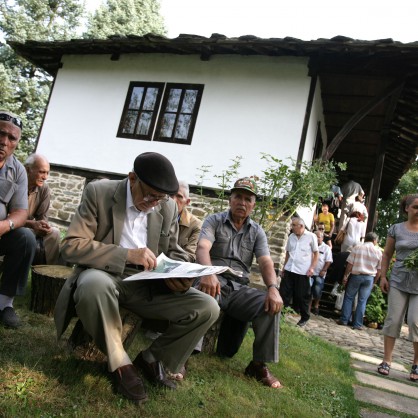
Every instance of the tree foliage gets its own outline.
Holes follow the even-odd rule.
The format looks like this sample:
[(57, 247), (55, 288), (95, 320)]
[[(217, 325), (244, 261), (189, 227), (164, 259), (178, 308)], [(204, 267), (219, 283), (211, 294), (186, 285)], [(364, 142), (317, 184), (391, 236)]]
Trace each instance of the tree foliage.
[[(0, 44), (0, 102), (0, 108), (4, 108), (16, 113), (21, 117), (24, 127), (17, 155), (22, 160), (32, 151), (40, 128), (47, 102), (50, 89), (51, 79), (47, 74), (30, 63), (16, 55), (12, 49), (6, 44)], [(79, 24), (84, 12), (84, 2), (74, 0), (0, 0), (0, 31), (7, 40), (23, 42), (27, 40), (36, 40), (40, 41), (68, 39), (76, 35), (75, 31)]]
[[(19, 115), (23, 121), (24, 127), (21, 140), (16, 155), (22, 160), (33, 151), (47, 104), (52, 78), (40, 69), (16, 55), (12, 49), (6, 44), (0, 42), (0, 108), (7, 109)], [(45, 41), (64, 40), (79, 37), (82, 20), (85, 16), (84, 0), (0, 0), (0, 38), (22, 42), (29, 40)], [(86, 36), (100, 38), (115, 34), (132, 34), (139, 35), (151, 32), (159, 34), (165, 34), (163, 20), (159, 13), (160, 6), (158, 0), (107, 0), (90, 19)]]
[(84, 36), (90, 38), (106, 38), (112, 35), (135, 35), (139, 36), (151, 33), (161, 35), (166, 35), (163, 17), (160, 14), (160, 4), (158, 0), (106, 0), (106, 3), (102, 4), (89, 18), (86, 32)]
[(404, 221), (403, 214), (400, 213), (400, 209), (399, 207), (402, 197), (411, 194), (418, 193), (418, 160), (412, 164), (410, 169), (401, 179), (398, 185), (387, 200), (379, 199), (377, 207), (377, 224), (375, 230), (375, 232), (379, 235), (382, 246), (386, 238), (388, 229), (392, 224)]
[[(260, 223), (267, 232), (283, 217), (287, 221), (302, 207), (313, 207), (321, 198), (328, 197), (333, 184), (338, 184), (337, 175), (337, 169), (346, 170), (346, 164), (329, 161), (315, 160), (311, 162), (303, 161), (299, 168), (296, 161), (290, 158), (287, 162), (266, 153), (262, 153), (260, 158), (267, 163), (267, 167), (262, 172), (261, 176), (253, 176), (258, 188), (258, 201), (252, 216), (256, 221)], [(223, 210), (227, 206), (228, 193), (233, 184), (237, 180), (242, 157), (237, 155), (232, 161), (231, 165), (224, 170), (218, 175), (213, 176), (218, 179), (218, 201), (214, 203), (217, 210)], [(205, 166), (199, 175), (199, 186), (203, 180), (210, 170), (210, 166)]]

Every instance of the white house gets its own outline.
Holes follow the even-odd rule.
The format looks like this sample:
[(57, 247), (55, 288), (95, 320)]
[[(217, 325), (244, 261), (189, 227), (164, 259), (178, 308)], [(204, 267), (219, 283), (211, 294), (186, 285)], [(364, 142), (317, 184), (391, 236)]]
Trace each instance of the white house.
[(115, 37), (104, 40), (79, 40), (48, 42), (9, 42), (15, 51), (45, 70), (55, 78), (48, 107), (37, 144), (37, 151), (47, 156), (54, 167), (85, 173), (90, 172), (123, 175), (130, 170), (135, 156), (144, 151), (158, 151), (173, 161), (178, 177), (194, 185), (198, 184), (202, 166), (210, 166), (202, 185), (216, 188), (220, 180), (214, 177), (230, 166), (234, 157), (241, 156), (240, 176), (259, 174), (265, 166), (260, 158), (262, 151), (281, 159), (310, 160), (314, 158), (329, 158), (348, 163), (348, 171), (341, 176), (351, 175), (363, 185), (373, 208), (379, 196), (387, 196), (415, 158), (415, 149), (418, 145), (418, 123), (411, 114), (402, 110), (402, 102), (415, 107), (418, 100), (411, 69), (418, 63), (418, 48), (416, 44), (405, 45), (388, 40), (367, 42), (338, 37), (329, 40), (303, 41), (291, 38), (279, 39), (261, 39), (251, 36), (229, 39), (222, 35), (214, 35), (210, 38), (186, 35), (173, 39), (148, 35), (143, 37)]

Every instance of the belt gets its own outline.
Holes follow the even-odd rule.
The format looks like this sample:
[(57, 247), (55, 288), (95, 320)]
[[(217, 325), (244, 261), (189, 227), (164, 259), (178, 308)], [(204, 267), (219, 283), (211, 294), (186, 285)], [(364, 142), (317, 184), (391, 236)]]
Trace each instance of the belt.
[(128, 264), (126, 264), (125, 268), (134, 269), (134, 270), (143, 271), (144, 269), (142, 265)]

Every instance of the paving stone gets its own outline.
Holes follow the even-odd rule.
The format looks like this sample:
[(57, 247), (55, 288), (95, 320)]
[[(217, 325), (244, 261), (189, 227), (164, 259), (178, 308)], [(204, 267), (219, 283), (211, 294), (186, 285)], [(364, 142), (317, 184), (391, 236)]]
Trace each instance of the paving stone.
[[(364, 362), (373, 364), (378, 365), (382, 362), (382, 359), (367, 355), (354, 352), (350, 353), (351, 358), (359, 360)], [(407, 372), (407, 369), (402, 365), (398, 363), (394, 362), (393, 362), (391, 366), (391, 369), (400, 371)]]
[(418, 389), (418, 384), (414, 383), (409, 380), (409, 372), (404, 367), (402, 372), (391, 367), (390, 373), (388, 377), (384, 377), (377, 374), (377, 363), (365, 362), (357, 360), (353, 360), (352, 365), (354, 368), (365, 372), (369, 372), (374, 374), (385, 379), (394, 379), (402, 382), (408, 384), (412, 385)]
[(360, 417), (363, 418), (397, 418), (397, 416), (395, 416), (387, 414), (380, 412), (373, 411), (365, 409), (361, 409), (360, 413)]
[(355, 385), (354, 388), (355, 398), (359, 401), (371, 404), (395, 411), (417, 416), (418, 412), (418, 400), (379, 390), (378, 389)]
[(360, 383), (369, 385), (380, 389), (384, 389), (393, 392), (402, 394), (402, 395), (418, 399), (418, 386), (414, 386), (403, 383), (377, 375), (373, 375), (357, 371), (356, 370), (355, 375), (357, 379)]

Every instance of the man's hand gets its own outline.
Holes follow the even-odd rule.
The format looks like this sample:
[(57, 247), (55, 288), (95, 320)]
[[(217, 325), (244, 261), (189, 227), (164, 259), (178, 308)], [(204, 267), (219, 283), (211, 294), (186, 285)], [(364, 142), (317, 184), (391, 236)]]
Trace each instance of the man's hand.
[(32, 228), (37, 236), (39, 236), (43, 237), (51, 233), (52, 230), (50, 226), (46, 221), (41, 220), (39, 221), (35, 221), (32, 226)]
[(281, 296), (279, 292), (275, 287), (272, 287), (267, 290), (267, 293), (264, 306), (264, 311), (268, 313), (268, 314), (272, 316), (280, 312), (283, 306), (283, 301)]
[(150, 249), (146, 248), (141, 248), (137, 249), (129, 249), (127, 256), (127, 263), (129, 264), (142, 265), (144, 268), (144, 270), (153, 270), (157, 265), (157, 260), (154, 254)]
[(203, 276), (200, 281), (200, 283), (198, 287), (198, 289), (207, 294), (215, 298), (216, 296), (220, 294), (221, 290), (220, 283), (216, 275), (210, 275), (208, 276)]
[(184, 292), (188, 290), (191, 286), (194, 280), (195, 279), (183, 278), (170, 278), (165, 280), (165, 284), (166, 284), (168, 288), (174, 292)]
[(381, 275), (380, 280), (380, 287), (383, 293), (388, 293), (390, 285), (386, 277), (382, 277)]

